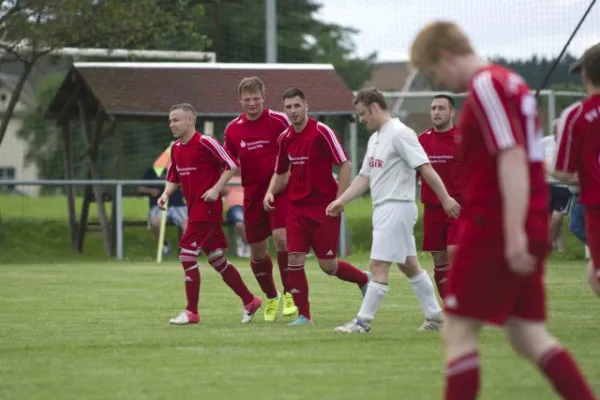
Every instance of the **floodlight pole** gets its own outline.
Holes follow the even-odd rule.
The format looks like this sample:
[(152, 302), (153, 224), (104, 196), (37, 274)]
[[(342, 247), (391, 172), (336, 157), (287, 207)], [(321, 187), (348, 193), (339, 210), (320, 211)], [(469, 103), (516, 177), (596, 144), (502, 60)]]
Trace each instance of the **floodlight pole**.
[(276, 0), (265, 0), (266, 24), (265, 38), (266, 44), (266, 63), (272, 64), (273, 63), (277, 63), (277, 21)]

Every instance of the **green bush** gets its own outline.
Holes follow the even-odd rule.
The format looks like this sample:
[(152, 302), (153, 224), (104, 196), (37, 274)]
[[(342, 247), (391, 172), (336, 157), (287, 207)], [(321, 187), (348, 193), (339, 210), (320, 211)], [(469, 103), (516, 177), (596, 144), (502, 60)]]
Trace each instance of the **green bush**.
[[(372, 230), (371, 215), (372, 207), (370, 198), (363, 197), (349, 204), (346, 209), (346, 215), (347, 225), (351, 231), (352, 252), (369, 252), (372, 238)], [(565, 234), (565, 244), (566, 252), (563, 254), (552, 253), (551, 258), (559, 260), (580, 260), (584, 258), (585, 254), (584, 246), (580, 243), (576, 237), (569, 232), (568, 225), (568, 218), (564, 217), (563, 231)], [(421, 203), (417, 203), (419, 210), (419, 215), (417, 223), (415, 227), (414, 234), (417, 245), (417, 250), (421, 248), (423, 233), (422, 223), (423, 207)]]
[[(0, 217), (2, 221), (0, 232), (0, 263), (46, 263), (70, 261), (78, 262), (91, 260), (100, 261), (107, 259), (102, 240), (102, 235), (98, 233), (87, 233), (83, 255), (70, 250), (66, 200), (62, 197), (45, 197), (33, 198), (10, 196), (0, 196)], [(369, 253), (372, 238), (371, 209), (370, 198), (366, 197), (356, 200), (348, 205), (345, 213), (352, 253)], [(157, 246), (154, 238), (145, 227), (125, 227), (124, 232), (124, 253), (127, 259), (136, 260), (154, 260)], [(126, 198), (124, 202), (124, 218), (132, 220), (146, 220), (147, 206), (144, 198)], [(552, 254), (553, 258), (570, 260), (583, 259), (585, 249), (569, 231), (565, 220), (566, 244), (567, 252), (562, 255)], [(419, 249), (422, 241), (422, 207), (419, 203), (419, 217), (415, 230), (415, 238)], [(177, 233), (175, 228), (169, 227), (167, 235), (171, 243), (175, 244)], [(90, 208), (90, 220), (97, 220), (96, 205), (92, 204)], [(177, 256), (175, 251), (169, 258), (175, 260)], [(77, 203), (79, 213), (80, 198)]]

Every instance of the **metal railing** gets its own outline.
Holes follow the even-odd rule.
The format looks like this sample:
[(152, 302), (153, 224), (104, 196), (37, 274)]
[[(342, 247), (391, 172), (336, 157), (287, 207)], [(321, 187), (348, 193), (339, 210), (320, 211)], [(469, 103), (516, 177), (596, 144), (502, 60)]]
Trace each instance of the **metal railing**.
[[(87, 186), (91, 185), (108, 186), (115, 186), (115, 224), (116, 260), (122, 260), (124, 256), (123, 251), (123, 186), (140, 186), (144, 185), (151, 186), (155, 186), (161, 182), (156, 180), (12, 180), (0, 179), (0, 187), (5, 186), (69, 186)], [(348, 255), (347, 250), (345, 215), (342, 213), (339, 243), (339, 250), (340, 256)], [(238, 186), (241, 184), (232, 182), (227, 186)]]

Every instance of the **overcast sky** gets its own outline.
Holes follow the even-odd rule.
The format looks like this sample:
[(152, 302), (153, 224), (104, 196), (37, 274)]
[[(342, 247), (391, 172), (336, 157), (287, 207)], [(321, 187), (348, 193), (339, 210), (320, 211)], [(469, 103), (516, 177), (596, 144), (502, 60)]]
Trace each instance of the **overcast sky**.
[[(406, 60), (412, 38), (424, 24), (436, 19), (444, 19), (456, 21), (465, 29), (477, 50), (486, 56), (501, 55), (510, 58), (526, 58), (535, 53), (548, 56), (557, 55), (562, 48), (589, 4), (591, 0), (317, 0), (324, 4), (318, 19), (358, 29), (360, 33), (355, 36), (358, 55), (365, 55), (377, 50), (381, 61)], [(568, 49), (578, 57), (590, 45), (600, 42), (600, 4), (596, 3)]]

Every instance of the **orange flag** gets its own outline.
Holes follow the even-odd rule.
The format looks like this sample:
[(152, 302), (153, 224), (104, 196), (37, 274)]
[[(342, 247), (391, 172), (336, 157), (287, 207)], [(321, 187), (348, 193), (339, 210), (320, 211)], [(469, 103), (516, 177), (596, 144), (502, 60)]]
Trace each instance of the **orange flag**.
[(161, 177), (163, 173), (170, 163), (170, 158), (171, 148), (174, 142), (171, 142), (167, 148), (163, 152), (155, 161), (153, 164), (153, 168), (157, 176)]

